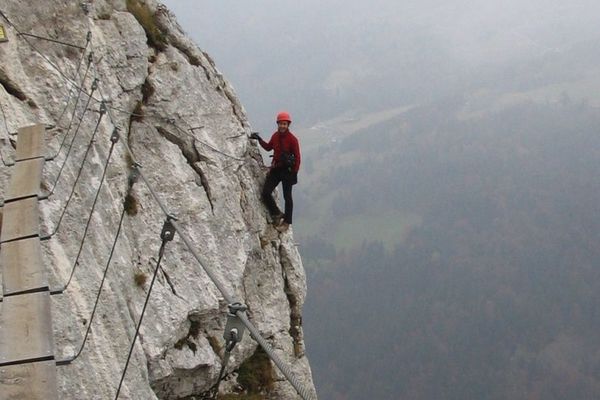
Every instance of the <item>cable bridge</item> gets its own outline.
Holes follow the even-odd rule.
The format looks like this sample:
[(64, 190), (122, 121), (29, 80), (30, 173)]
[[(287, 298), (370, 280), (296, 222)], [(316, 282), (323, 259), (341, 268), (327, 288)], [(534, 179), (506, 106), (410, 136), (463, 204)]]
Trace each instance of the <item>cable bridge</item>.
[(45, 161), (43, 151), (44, 126), (40, 124), (19, 129), (15, 161), (10, 182), (5, 196), (0, 239), (0, 265), (2, 269), (2, 310), (0, 316), (0, 399), (58, 399), (49, 286), (42, 260), (40, 238), (38, 201), (43, 166)]

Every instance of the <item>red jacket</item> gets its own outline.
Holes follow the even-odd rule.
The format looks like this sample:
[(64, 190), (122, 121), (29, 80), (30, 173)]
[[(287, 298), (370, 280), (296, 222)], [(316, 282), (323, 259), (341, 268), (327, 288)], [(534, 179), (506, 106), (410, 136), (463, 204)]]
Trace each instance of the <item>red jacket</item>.
[(293, 153), (295, 157), (295, 163), (293, 169), (296, 174), (299, 170), (301, 159), (300, 149), (298, 139), (288, 130), (287, 132), (282, 134), (277, 131), (272, 136), (268, 143), (263, 140), (259, 140), (260, 145), (267, 151), (274, 150), (271, 167), (275, 168), (280, 166), (280, 157), (282, 150), (289, 153)]

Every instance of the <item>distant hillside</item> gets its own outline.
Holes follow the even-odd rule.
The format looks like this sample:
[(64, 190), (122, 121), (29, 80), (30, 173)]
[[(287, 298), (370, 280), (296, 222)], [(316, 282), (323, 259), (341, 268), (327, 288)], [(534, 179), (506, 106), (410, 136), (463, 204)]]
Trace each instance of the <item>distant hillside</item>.
[[(422, 210), (407, 206), (407, 199), (416, 196), (407, 186), (411, 180), (420, 181), (448, 156), (462, 162), (462, 156), (487, 157), (499, 151), (512, 152), (516, 144), (533, 134), (545, 138), (558, 124), (543, 125), (554, 118), (557, 109), (572, 112), (567, 119), (573, 121), (565, 129), (581, 123), (582, 114), (593, 114), (600, 105), (600, 53), (593, 51), (595, 41), (585, 40), (566, 48), (563, 52), (543, 55), (533, 60), (512, 65), (508, 74), (504, 67), (497, 66), (472, 76), (471, 89), (427, 103), (394, 107), (380, 112), (348, 113), (299, 132), (302, 144), (304, 165), (300, 177), (302, 185), (299, 191), (297, 231), (306, 236), (329, 236), (338, 249), (359, 244), (364, 240), (375, 239), (392, 247), (408, 228), (421, 224)], [(488, 153), (483, 156), (470, 149), (447, 154), (458, 145), (472, 146), (476, 140), (478, 149)], [(441, 143), (449, 146), (448, 150), (440, 148)], [(509, 122), (515, 126), (507, 132)], [(429, 152), (440, 152), (436, 157)], [(425, 207), (420, 198), (421, 209)]]
[(309, 269), (309, 294), (305, 314), (309, 353), (315, 364), (315, 379), (321, 396), (330, 399), (590, 399), (600, 397), (600, 358), (597, 354), (600, 315), (593, 310), (600, 299), (600, 185), (597, 174), (600, 169), (599, 109), (567, 97), (551, 105), (528, 101), (464, 118), (465, 98), (461, 97), (417, 108), (322, 148), (308, 180), (315, 179), (301, 188), (301, 220), (311, 234), (300, 239), (303, 258)]

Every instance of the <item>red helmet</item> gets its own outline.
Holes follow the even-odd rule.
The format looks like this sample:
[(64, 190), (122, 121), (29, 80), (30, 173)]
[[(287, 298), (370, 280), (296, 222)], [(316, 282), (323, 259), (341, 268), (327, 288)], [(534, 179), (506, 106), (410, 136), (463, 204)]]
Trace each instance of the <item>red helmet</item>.
[(276, 121), (278, 122), (282, 121), (286, 121), (290, 123), (291, 123), (291, 117), (289, 113), (285, 111), (283, 111), (278, 113)]

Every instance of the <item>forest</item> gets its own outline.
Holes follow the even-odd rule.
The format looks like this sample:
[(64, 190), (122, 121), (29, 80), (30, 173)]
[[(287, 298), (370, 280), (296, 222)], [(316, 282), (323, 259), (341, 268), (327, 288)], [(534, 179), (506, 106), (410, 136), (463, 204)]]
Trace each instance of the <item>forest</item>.
[[(317, 177), (321, 184), (307, 185), (302, 195), (330, 199), (313, 208), (300, 209), (301, 218), (325, 218), (320, 229), (299, 239), (302, 256), (308, 270), (309, 292), (304, 312), (307, 347), (320, 397), (328, 399), (594, 399), (600, 392), (600, 311), (600, 181), (596, 173), (600, 170), (600, 114), (584, 102), (573, 102), (566, 95), (560, 102), (549, 104), (526, 102), (499, 111), (465, 116), (465, 98), (454, 97), (412, 110), (398, 118), (349, 136), (325, 149), (319, 162), (331, 164)], [(394, 215), (378, 227), (384, 232), (394, 232), (386, 224), (403, 224), (401, 215), (412, 216), (400, 235), (380, 235), (347, 244), (337, 242), (338, 226), (349, 216), (361, 215), (365, 231), (373, 215)]]

